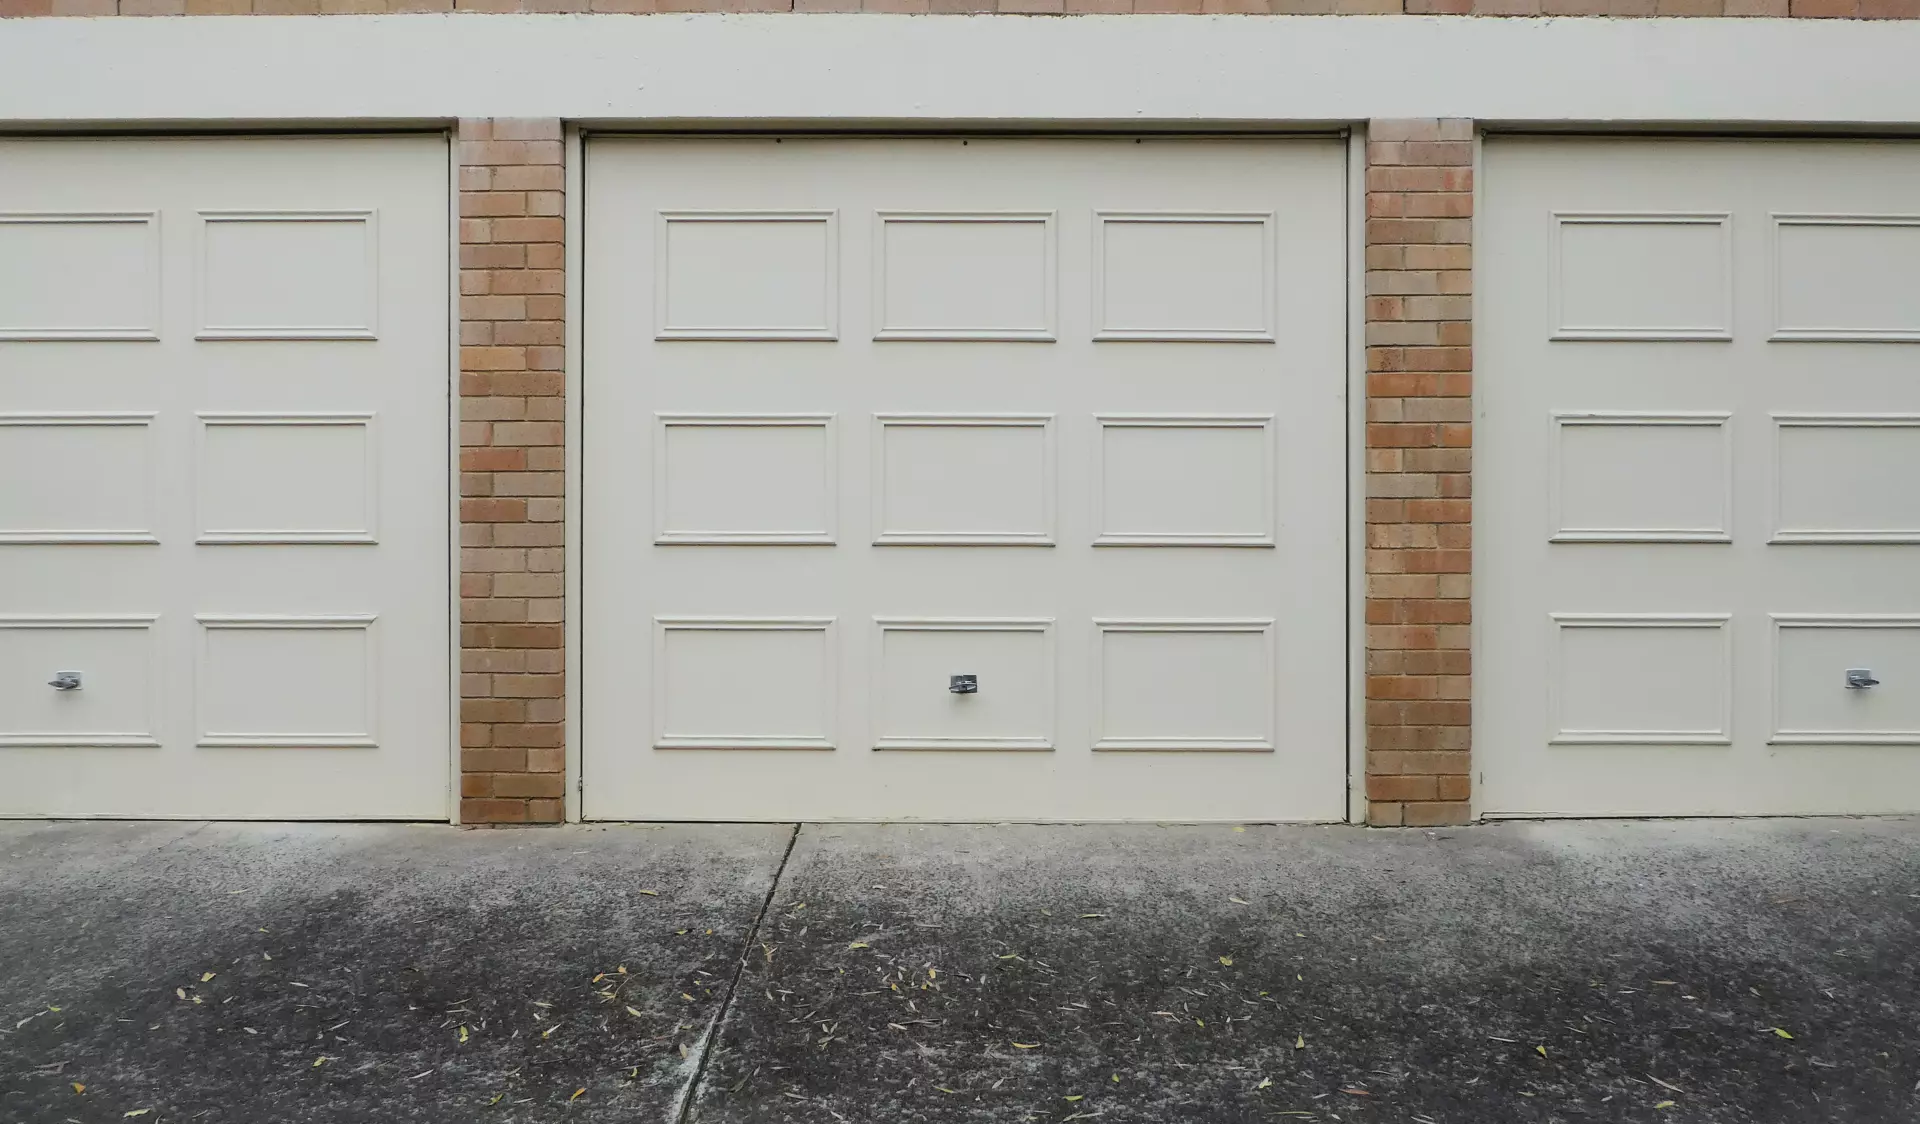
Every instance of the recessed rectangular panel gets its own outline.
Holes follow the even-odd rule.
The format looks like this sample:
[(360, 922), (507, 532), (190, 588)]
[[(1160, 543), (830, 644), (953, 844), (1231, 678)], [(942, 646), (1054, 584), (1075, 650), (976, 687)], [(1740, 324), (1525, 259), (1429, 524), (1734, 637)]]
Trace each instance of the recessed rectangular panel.
[[(1773, 721), (1771, 744), (1869, 744), (1920, 745), (1920, 615), (1818, 615), (1780, 614), (1774, 616)], [(1872, 686), (1849, 686), (1850, 671), (1876, 681)]]
[(919, 340), (1051, 340), (1055, 338), (1056, 254), (1053, 212), (941, 212), (881, 211), (876, 213), (874, 270), (875, 338)]
[(1920, 342), (1920, 232), (1920, 215), (1775, 214), (1775, 327), (1773, 340)]
[(655, 251), (656, 339), (779, 340), (837, 339), (838, 293), (838, 254), (836, 214), (832, 210), (760, 211), (660, 211)]
[(1636, 213), (1556, 212), (1553, 245), (1553, 322), (1550, 338), (1560, 340), (1720, 340), (1732, 339), (1732, 267), (1731, 216), (1726, 213)]
[(159, 218), (154, 211), (131, 212), (0, 212), (0, 340), (158, 340), (160, 311)]
[(1550, 524), (1552, 542), (1731, 542), (1731, 415), (1723, 413), (1615, 413), (1563, 412), (1553, 414), (1553, 473)]
[(790, 618), (660, 617), (655, 620), (654, 661), (654, 748), (665, 749), (829, 749), (835, 748), (836, 657), (831, 618)]
[(0, 544), (156, 543), (154, 501), (156, 471), (153, 459), (151, 424), (155, 414), (148, 412), (110, 412), (102, 413), (0, 413)]
[(1224, 619), (1220, 620), (1096, 619), (1093, 695), (1095, 750), (1273, 750), (1276, 716), (1273, 621), (1269, 619)]
[(1916, 471), (1920, 469), (1920, 414), (1775, 414), (1774, 543), (1920, 543), (1920, 487), (1916, 487)]
[(200, 413), (200, 447), (197, 468), (197, 543), (208, 544), (376, 543), (378, 486), (373, 414), (330, 414)]
[(1275, 543), (1275, 470), (1271, 415), (1100, 415), (1094, 490), (1095, 545), (1134, 546), (1237, 546), (1272, 547)]
[(1054, 541), (1054, 463), (1051, 414), (877, 414), (874, 439), (873, 512), (876, 545), (1052, 545)]
[(376, 213), (371, 210), (285, 211), (202, 210), (202, 244), (199, 252), (201, 319), (197, 339), (280, 339), (289, 340), (374, 339), (377, 333), (379, 251)]
[(374, 615), (205, 615), (197, 616), (200, 628), (198, 661), (194, 669), (199, 747), (377, 747), (377, 688), (379, 684)]
[[(73, 747), (94, 746), (159, 747), (157, 714), (163, 693), (155, 629), (156, 617), (56, 616), (0, 616), (0, 746)], [(78, 677), (78, 688), (63, 690), (53, 685), (59, 677), (69, 673)]]
[(1093, 320), (1095, 340), (1274, 341), (1275, 231), (1271, 212), (1135, 212), (1098, 211), (1094, 220)]
[(655, 542), (666, 544), (830, 544), (835, 541), (837, 517), (836, 449), (831, 414), (659, 414), (655, 451)]
[[(1049, 619), (1004, 619), (880, 618), (876, 621), (878, 641), (874, 659), (872, 698), (875, 749), (1046, 750), (1054, 746), (1054, 680)], [(954, 691), (956, 677), (968, 677), (974, 690)]]
[(1674, 744), (1726, 745), (1731, 743), (1731, 618), (1724, 614), (1552, 614), (1553, 642), (1549, 650), (1550, 743), (1555, 745)]

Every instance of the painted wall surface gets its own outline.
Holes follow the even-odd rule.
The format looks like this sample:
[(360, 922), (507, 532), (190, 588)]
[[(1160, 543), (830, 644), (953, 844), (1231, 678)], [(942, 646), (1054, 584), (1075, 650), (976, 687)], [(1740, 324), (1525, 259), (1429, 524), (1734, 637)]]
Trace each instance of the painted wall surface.
[(335, 18), (141, 20), (62, 18), (10, 22), (0, 29), (0, 122), (412, 119), (507, 116), (695, 124), (714, 121), (935, 122), (1301, 123), (1441, 115), (1495, 122), (1831, 123), (1892, 124), (1920, 122), (1920, 21), (1473, 19), (1403, 16), (1368, 17), (1096, 16), (1073, 18), (740, 15), (624, 16), (401, 15)]

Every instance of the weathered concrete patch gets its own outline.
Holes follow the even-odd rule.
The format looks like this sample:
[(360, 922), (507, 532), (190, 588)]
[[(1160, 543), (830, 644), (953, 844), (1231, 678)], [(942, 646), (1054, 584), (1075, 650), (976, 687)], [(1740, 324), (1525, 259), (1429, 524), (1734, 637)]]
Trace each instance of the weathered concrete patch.
[(656, 1121), (669, 1118), (791, 838), (790, 826), (620, 827), (468, 832), (433, 826), (4, 824), (0, 838), (0, 1121), (115, 1123), (144, 1108), (138, 1124), (303, 1122)]
[(810, 827), (803, 829), (692, 1106), (699, 1124), (833, 1120), (903, 1124), (1099, 1119), (1105, 1124), (1325, 1120), (1468, 1124), (1523, 1121), (1902, 1122), (1920, 1119), (1920, 970), (1920, 826), (1908, 820), (1505, 825), (1421, 833), (1315, 828)]

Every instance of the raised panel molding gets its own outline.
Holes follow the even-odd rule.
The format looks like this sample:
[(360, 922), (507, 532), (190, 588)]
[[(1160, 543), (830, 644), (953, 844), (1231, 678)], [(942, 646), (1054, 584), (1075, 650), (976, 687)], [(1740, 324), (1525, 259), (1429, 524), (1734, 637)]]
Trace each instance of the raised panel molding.
[[(1914, 468), (1920, 465), (1920, 414), (1875, 413), (1774, 413), (1771, 492), (1772, 543), (1920, 544), (1920, 500), (1915, 491)], [(1816, 506), (1829, 515), (1844, 501), (1850, 507), (1861, 497), (1879, 494), (1912, 509), (1900, 518), (1907, 525), (1853, 526), (1788, 526), (1786, 435), (1793, 431), (1823, 429), (1884, 433), (1888, 431), (1910, 431), (1915, 442), (1914, 457), (1897, 450), (1880, 464), (1859, 466), (1865, 479), (1840, 480), (1824, 490)], [(1838, 460), (1829, 453), (1821, 462), (1831, 468)]]
[[(655, 340), (738, 340), (837, 340), (840, 299), (838, 218), (836, 210), (685, 210), (657, 211), (655, 246)], [(672, 301), (676, 271), (684, 264), (673, 260), (672, 237), (675, 226), (694, 229), (726, 225), (774, 224), (779, 227), (819, 226), (822, 245), (816, 262), (788, 262), (785, 271), (775, 270), (770, 260), (724, 263), (714, 277), (692, 277), (696, 291), (683, 294), (687, 303), (713, 302), (716, 298), (734, 299), (746, 295), (766, 307), (746, 309), (749, 314), (728, 321), (703, 308), (689, 319), (681, 319)], [(742, 294), (743, 278), (792, 282), (804, 279), (818, 287), (812, 298), (794, 302), (794, 293), (781, 293), (762, 284), (757, 291)], [(785, 322), (767, 322), (764, 318), (782, 300), (789, 306)], [(806, 316), (798, 315), (804, 305)]]
[[(1184, 342), (1274, 342), (1275, 338), (1277, 233), (1271, 211), (1094, 211), (1092, 290), (1093, 339)], [(1166, 261), (1172, 247), (1157, 247), (1160, 256), (1135, 284), (1151, 280), (1155, 289), (1133, 293), (1112, 274), (1119, 256), (1108, 242), (1113, 231), (1160, 225), (1190, 231), (1208, 228), (1249, 228), (1257, 243), (1253, 277), (1231, 275), (1217, 263)], [(1185, 323), (1156, 323), (1115, 317), (1115, 297), (1163, 315), (1191, 318)], [(1247, 309), (1247, 290), (1258, 305)], [(1237, 280), (1241, 286), (1236, 302), (1232, 286)], [(1231, 314), (1236, 303), (1240, 314), (1237, 323)]]
[[(1665, 412), (1555, 411), (1551, 416), (1549, 503), (1549, 541), (1559, 543), (1724, 543), (1732, 541), (1734, 459), (1729, 411)], [(1709, 478), (1674, 479), (1671, 464), (1661, 464), (1644, 457), (1607, 457), (1608, 466), (1617, 471), (1642, 471), (1648, 478), (1637, 482), (1660, 490), (1659, 500), (1680, 500), (1680, 487), (1690, 484), (1711, 491), (1716, 518), (1691, 525), (1673, 525), (1679, 521), (1642, 521), (1642, 525), (1568, 525), (1574, 516), (1567, 498), (1567, 474), (1570, 468), (1565, 446), (1569, 429), (1600, 429), (1609, 428), (1712, 429), (1715, 444)]]
[[(38, 341), (159, 340), (162, 302), (159, 213), (151, 210), (81, 212), (0, 212), (0, 340)], [(39, 262), (16, 246), (10, 247), (8, 233), (41, 226), (68, 232), (88, 226), (143, 228), (129, 236), (136, 239), (142, 261), (138, 270), (121, 260), (84, 260), (73, 246), (62, 247), (59, 262)], [(123, 303), (121, 315), (103, 318), (72, 316), (67, 323), (33, 323), (15, 319), (11, 312), (39, 303), (41, 313), (53, 313), (60, 298), (96, 297), (109, 288)]]
[[(378, 542), (379, 473), (377, 468), (378, 444), (374, 412), (199, 412), (196, 452), (196, 543), (204, 545), (227, 544), (370, 544)], [(212, 435), (223, 430), (236, 430), (255, 427), (273, 430), (308, 428), (327, 430), (358, 429), (362, 446), (357, 462), (349, 466), (312, 463), (286, 463), (278, 481), (265, 463), (254, 463), (243, 473), (237, 465), (218, 466)], [(220, 506), (208, 489), (235, 483), (263, 488), (267, 494), (258, 497), (258, 507), (277, 513), (299, 506), (296, 501), (316, 498), (302, 493), (344, 482), (353, 484), (349, 467), (361, 476), (348, 505), (359, 507), (362, 526), (211, 526), (214, 507)], [(283, 439), (275, 452), (292, 453)]]
[[(0, 544), (68, 544), (159, 543), (159, 537), (153, 527), (157, 475), (153, 467), (152, 427), (154, 411), (62, 412), (0, 413), (0, 443), (9, 429), (139, 428), (141, 447), (137, 466), (121, 465), (122, 473), (138, 471), (133, 487), (140, 498), (143, 526), (86, 526), (80, 527), (0, 526)], [(13, 502), (0, 495), (0, 520), (8, 510), (35, 499), (37, 506), (70, 510), (80, 497), (76, 489), (108, 482), (116, 475), (97, 452), (93, 457), (78, 456), (49, 463), (8, 465), (0, 449), (0, 464), (7, 465), (7, 479), (0, 486), (12, 490)], [(48, 522), (46, 510), (30, 513), (31, 522)]]
[[(1053, 415), (1041, 413), (875, 413), (871, 489), (874, 544), (896, 546), (1053, 546), (1056, 542), (1057, 512), (1057, 440)], [(964, 432), (994, 430), (1037, 430), (1041, 443), (1038, 479), (1026, 482), (1038, 494), (1037, 521), (1034, 525), (991, 528), (895, 528), (887, 504), (890, 491), (890, 472), (888, 462), (888, 434), (890, 430), (954, 429)], [(955, 473), (948, 486), (958, 489), (978, 489), (982, 480)], [(1011, 459), (996, 462), (1004, 468), (1012, 465)]]
[[(1057, 337), (1057, 229), (1054, 211), (942, 211), (880, 210), (875, 212), (872, 280), (874, 340), (977, 341), (1054, 341)], [(897, 323), (888, 302), (896, 272), (889, 268), (890, 247), (889, 234), (892, 229), (945, 224), (969, 228), (977, 234), (981, 228), (994, 225), (1038, 226), (1041, 243), (1038, 296), (1040, 303), (1027, 323), (1003, 324), (972, 322), (973, 317), (961, 317), (953, 323)], [(1003, 295), (1014, 288), (1013, 278), (1000, 278), (997, 285), (984, 278), (973, 278), (968, 287), (985, 290), (985, 296)]]
[[(654, 453), (654, 540), (657, 544), (758, 545), (833, 545), (837, 540), (838, 508), (838, 452), (834, 413), (664, 413), (657, 413)], [(811, 429), (820, 431), (819, 467), (805, 473), (790, 465), (774, 481), (766, 478), (772, 467), (763, 463), (757, 473), (748, 467), (748, 455), (731, 459), (728, 467), (710, 466), (696, 481), (709, 486), (737, 490), (734, 500), (758, 501), (785, 511), (799, 512), (802, 498), (798, 491), (775, 491), (799, 488), (804, 480), (817, 481), (818, 494), (814, 501), (819, 526), (790, 528), (754, 527), (675, 526), (674, 501), (676, 481), (670, 444), (673, 430), (714, 430), (731, 428), (749, 430)]]
[[(372, 340), (378, 338), (379, 274), (378, 213), (371, 208), (314, 210), (203, 209), (197, 248), (199, 323), (196, 340)], [(278, 226), (302, 232), (300, 239), (322, 230), (357, 226), (358, 247), (324, 247), (330, 258), (314, 256), (321, 246), (265, 247), (273, 253), (250, 272), (243, 269), (228, 282), (214, 244), (218, 231), (249, 226), (264, 228)], [(303, 251), (311, 256), (309, 261), (287, 260), (287, 255)], [(234, 315), (233, 303), (261, 306)], [(319, 306), (309, 315), (298, 307), (303, 302)], [(272, 308), (274, 297), (288, 303)]]
[[(1224, 751), (1263, 752), (1276, 750), (1275, 734), (1277, 718), (1274, 618), (1094, 618), (1090, 712), (1093, 718), (1093, 751)], [(1114, 678), (1109, 642), (1114, 636), (1253, 636), (1259, 653), (1256, 667), (1238, 669), (1253, 697), (1239, 700), (1243, 709), (1251, 712), (1257, 732), (1184, 735), (1114, 731), (1115, 719), (1109, 710), (1108, 688)], [(1163, 678), (1139, 684), (1126, 695), (1133, 700), (1156, 699), (1179, 705), (1201, 698), (1200, 708), (1211, 716), (1225, 712), (1225, 697), (1207, 698), (1204, 691), (1193, 693), (1187, 688), (1198, 684), (1172, 684)], [(1225, 681), (1221, 667), (1208, 667), (1190, 654), (1161, 668), (1163, 674), (1183, 668), (1218, 689)], [(1189, 706), (1189, 713), (1173, 715), (1161, 723), (1171, 728), (1192, 728), (1200, 712)]]
[[(1552, 213), (1551, 266), (1552, 318), (1549, 339), (1559, 341), (1724, 341), (1733, 339), (1733, 253), (1731, 212), (1647, 211), (1643, 212), (1557, 211)], [(1671, 323), (1634, 323), (1631, 319), (1609, 322), (1606, 318), (1581, 316), (1578, 309), (1569, 309), (1569, 266), (1577, 257), (1566, 252), (1567, 230), (1596, 226), (1608, 228), (1607, 247), (1615, 252), (1632, 252), (1619, 237), (1627, 228), (1716, 228), (1718, 245), (1688, 264), (1674, 253), (1640, 252), (1633, 264), (1651, 272), (1617, 280), (1619, 289), (1610, 295), (1615, 303), (1653, 297), (1708, 299), (1688, 317), (1674, 317)], [(1649, 283), (1659, 275), (1674, 292), (1659, 294)], [(1687, 264), (1710, 271), (1708, 276), (1685, 276), (1683, 266)]]
[[(157, 730), (164, 692), (156, 615), (100, 615), (0, 614), (0, 639), (8, 632), (36, 632), (70, 630), (139, 631), (145, 685), (138, 698), (139, 728), (99, 730), (9, 729), (28, 708), (17, 704), (0, 707), (0, 747), (156, 748), (162, 745)], [(27, 666), (15, 667), (0, 645), (0, 659), (6, 662), (9, 682), (0, 689), (0, 698), (8, 689), (23, 689), (72, 702), (89, 702), (114, 688), (112, 681), (101, 681), (101, 668), (66, 664), (67, 657), (55, 656), (40, 661), (50, 667), (21, 660)], [(53, 687), (42, 684), (58, 671), (79, 671), (83, 676), (80, 691), (55, 694)]]
[[(874, 650), (871, 662), (870, 723), (874, 732), (874, 750), (989, 750), (1046, 751), (1055, 748), (1056, 706), (1053, 618), (964, 618), (885, 616), (874, 618)], [(886, 735), (883, 710), (887, 695), (886, 685), (885, 642), (889, 632), (1037, 634), (1042, 639), (1041, 674), (1033, 687), (1044, 701), (1043, 734), (1031, 736), (984, 736)], [(988, 676), (980, 684), (981, 693), (1003, 689)], [(972, 669), (952, 668), (951, 673), (965, 673)], [(938, 686), (929, 682), (928, 691)]]
[[(653, 634), (652, 746), (656, 749), (785, 750), (832, 750), (837, 745), (838, 659), (834, 617), (655, 616)], [(818, 633), (819, 641), (817, 674), (808, 681), (791, 668), (748, 668), (740, 657), (729, 661), (729, 671), (742, 681), (706, 685), (714, 697), (698, 700), (691, 691), (676, 690), (669, 664), (669, 638), (677, 633), (714, 633), (726, 635)], [(668, 711), (669, 702), (707, 703), (736, 717), (749, 699), (755, 702), (796, 703), (813, 709), (813, 730), (698, 731), (674, 730)], [(746, 682), (753, 670), (762, 672), (753, 683)], [(758, 686), (760, 692), (736, 690)]]
[[(1093, 451), (1092, 496), (1094, 539), (1094, 546), (1268, 547), (1276, 546), (1276, 459), (1274, 417), (1270, 414), (1124, 414), (1095, 414), (1098, 430)], [(1158, 530), (1142, 526), (1113, 528), (1108, 526), (1110, 501), (1115, 497), (1108, 478), (1115, 461), (1108, 448), (1109, 433), (1128, 430), (1161, 431), (1258, 431), (1260, 444), (1254, 501), (1258, 506), (1252, 520), (1259, 526), (1194, 530)], [(1181, 511), (1193, 511), (1202, 498), (1230, 497), (1233, 480), (1195, 480), (1168, 499), (1178, 502)], [(1163, 473), (1153, 473), (1154, 477), (1169, 483), (1173, 478)]]
[[(377, 726), (380, 674), (375, 633), (377, 614), (197, 614), (199, 633), (196, 649), (195, 687), (196, 745), (200, 747), (289, 748), (378, 748)], [(292, 667), (285, 658), (273, 660), (262, 671), (307, 706), (355, 699), (360, 720), (333, 729), (220, 729), (217, 712), (222, 704), (215, 694), (223, 685), (214, 661), (214, 636), (227, 632), (359, 633), (358, 675), (350, 674), (355, 669), (331, 669), (333, 676), (322, 676), (322, 669)], [(249, 703), (258, 702), (259, 692), (246, 692)]]
[[(1920, 214), (1833, 214), (1776, 212), (1772, 214), (1772, 341), (1920, 342), (1920, 272), (1914, 268), (1915, 255), (1920, 255)], [(1790, 230), (1900, 231), (1899, 239), (1884, 233), (1867, 244), (1886, 258), (1869, 264), (1880, 267), (1864, 277), (1838, 276), (1831, 272), (1822, 275), (1811, 287), (1824, 297), (1823, 302), (1853, 310), (1868, 308), (1868, 320), (1860, 323), (1790, 323), (1787, 237)]]
[[(1920, 674), (1920, 614), (1819, 614), (1771, 613), (1772, 636), (1770, 732), (1767, 743), (1778, 745), (1920, 745), (1920, 704), (1914, 693)], [(1782, 673), (1789, 633), (1818, 631), (1898, 630), (1912, 633), (1910, 649), (1898, 672), (1890, 670), (1884, 662), (1854, 645), (1833, 654), (1838, 658), (1824, 661), (1818, 682), (1788, 683)], [(1789, 690), (1796, 692), (1808, 686), (1850, 710), (1873, 712), (1883, 707), (1894, 710), (1894, 722), (1850, 729), (1832, 725), (1788, 725), (1785, 713)], [(1882, 686), (1852, 691), (1844, 686), (1844, 673), (1855, 666), (1868, 669), (1884, 680)]]
[[(1732, 711), (1733, 699), (1731, 614), (1720, 613), (1554, 613), (1549, 616), (1554, 635), (1549, 646), (1549, 745), (1730, 745), (1732, 741)], [(1649, 658), (1604, 661), (1617, 671), (1654, 677), (1653, 685), (1694, 698), (1713, 691), (1713, 723), (1687, 726), (1568, 726), (1566, 680), (1569, 662), (1565, 646), (1568, 633), (1590, 630), (1714, 631), (1710, 652), (1718, 667), (1692, 663), (1662, 668)], [(1647, 692), (1629, 692), (1624, 684), (1616, 684), (1603, 690), (1611, 701), (1646, 700)]]

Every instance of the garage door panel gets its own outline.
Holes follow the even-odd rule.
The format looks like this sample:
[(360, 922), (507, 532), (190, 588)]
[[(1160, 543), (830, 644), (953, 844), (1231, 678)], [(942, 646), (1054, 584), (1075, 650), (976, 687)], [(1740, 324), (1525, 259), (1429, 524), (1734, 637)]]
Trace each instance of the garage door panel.
[(1855, 676), (1864, 675), (1895, 687), (1920, 681), (1920, 615), (1830, 615), (1776, 614), (1773, 618), (1772, 668), (1774, 705), (1769, 741), (1774, 744), (1848, 745), (1853, 744), (1920, 745), (1920, 694), (1851, 685)]
[(1056, 426), (1051, 414), (886, 414), (873, 415), (872, 534), (875, 545), (1050, 546), (1056, 544)]
[[(0, 544), (146, 543), (156, 542), (158, 498), (155, 494), (154, 413), (145, 411), (0, 412), (0, 478), (11, 483), (0, 495)], [(57, 476), (53, 466), (88, 466), (88, 472)]]
[[(1042, 618), (877, 618), (870, 708), (873, 749), (1051, 750), (1056, 746), (1056, 696), (1053, 621)], [(932, 689), (945, 683), (945, 694)]]
[(1911, 265), (1920, 255), (1920, 214), (1776, 214), (1772, 214), (1775, 255), (1774, 339), (1900, 342), (1920, 341), (1920, 276)]
[(157, 340), (161, 303), (159, 215), (152, 211), (0, 211), (0, 311), (0, 340)]
[[(159, 747), (165, 679), (154, 616), (22, 614), (0, 618), (0, 716), (0, 746)], [(65, 673), (79, 675), (78, 690), (48, 691), (49, 682)]]
[(1045, 341), (1057, 338), (1057, 231), (1052, 211), (1017, 212), (877, 211), (873, 273), (874, 339), (914, 340)]
[(1728, 213), (1558, 211), (1554, 213), (1552, 289), (1555, 307), (1550, 337), (1559, 340), (1704, 340), (1732, 338), (1732, 238)]
[[(1344, 813), (1344, 663), (1325, 654), (1343, 649), (1344, 537), (1344, 414), (1344, 151), (1337, 143), (961, 140), (717, 141), (599, 138), (588, 150), (587, 199), (585, 512), (584, 803), (589, 818), (1035, 819), (1335, 819)], [(784, 452), (745, 430), (700, 457), (649, 447), (632, 419), (654, 415), (831, 415), (830, 451)], [(831, 619), (810, 636), (733, 637), (730, 651), (642, 650), (629, 635), (658, 618)], [(820, 530), (816, 484), (831, 456), (838, 524), (832, 542), (667, 543), (649, 520), (691, 530), (696, 499), (712, 508), (705, 524), (795, 533)], [(676, 338), (634, 339), (619, 310), (655, 307)]]
[(1920, 463), (1920, 414), (1773, 414), (1772, 542), (1920, 544), (1920, 492), (1905, 483)]
[[(286, 818), (444, 818), (448, 809), (447, 347), (448, 201), (444, 139), (420, 137), (21, 139), (0, 143), (0, 213), (80, 213), (74, 226), (99, 244), (52, 240), (73, 253), (45, 266), (67, 326), (140, 327), (140, 337), (104, 344), (77, 337), (0, 341), (0, 363), (14, 376), (0, 392), (0, 462), (37, 484), (0, 502), (1, 614), (149, 620), (139, 645), (120, 627), (89, 628), (95, 647), (38, 646), (12, 657), (6, 690), (29, 690), (24, 711), (66, 716), (47, 731), (15, 731), (0, 759), (0, 814)], [(48, 320), (48, 311), (0, 283), (0, 319)], [(45, 684), (58, 669), (81, 672), (81, 687), (60, 693)], [(155, 671), (135, 671), (133, 648), (151, 652)], [(151, 317), (135, 305), (152, 286)], [(152, 712), (135, 724), (136, 697)]]
[[(1613, 141), (1500, 138), (1490, 141), (1480, 241), (1477, 398), (1475, 740), (1481, 810), (1496, 814), (1722, 814), (1887, 812), (1919, 809), (1920, 760), (1905, 740), (1916, 685), (1910, 649), (1916, 509), (1909, 500), (1920, 392), (1901, 330), (1909, 310), (1903, 208), (1920, 188), (1920, 148), (1891, 142)], [(1849, 690), (1849, 669), (1872, 670), (1880, 685)]]

